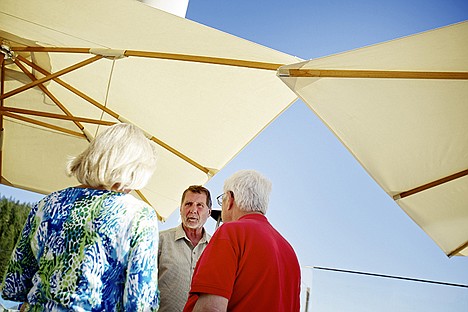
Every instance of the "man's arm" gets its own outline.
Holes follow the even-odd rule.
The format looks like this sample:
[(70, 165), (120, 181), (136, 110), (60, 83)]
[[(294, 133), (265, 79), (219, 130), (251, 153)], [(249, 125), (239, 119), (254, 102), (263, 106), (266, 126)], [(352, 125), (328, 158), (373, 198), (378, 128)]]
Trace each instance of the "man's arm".
[(193, 312), (223, 312), (227, 311), (228, 299), (224, 297), (216, 295), (208, 294), (200, 294), (200, 295), (194, 307)]

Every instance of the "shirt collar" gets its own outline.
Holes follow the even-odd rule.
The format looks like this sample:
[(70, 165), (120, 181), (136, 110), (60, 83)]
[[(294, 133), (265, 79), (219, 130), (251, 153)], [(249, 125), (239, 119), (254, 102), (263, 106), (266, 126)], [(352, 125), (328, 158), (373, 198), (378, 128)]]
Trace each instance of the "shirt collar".
[[(180, 239), (185, 239), (189, 241), (188, 237), (186, 235), (181, 223), (176, 227), (175, 236), (175, 241), (179, 240)], [(203, 227), (203, 234), (201, 239), (199, 243), (208, 243), (211, 237)]]
[(253, 219), (267, 221), (267, 219), (265, 215), (264, 214), (256, 213), (248, 213), (250, 214), (246, 214), (240, 217), (238, 220), (243, 219)]

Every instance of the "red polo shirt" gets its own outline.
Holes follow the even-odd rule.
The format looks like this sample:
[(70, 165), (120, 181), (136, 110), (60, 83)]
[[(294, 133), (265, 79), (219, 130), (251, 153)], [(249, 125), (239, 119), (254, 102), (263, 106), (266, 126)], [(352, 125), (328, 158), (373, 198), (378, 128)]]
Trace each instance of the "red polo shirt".
[(192, 311), (200, 293), (219, 295), (228, 299), (228, 311), (300, 311), (300, 268), (295, 252), (291, 246), (271, 225), (264, 215), (256, 214), (249, 214), (236, 221), (225, 223), (217, 230), (197, 263), (192, 280), (191, 288), (187, 304), (185, 306), (184, 311)]

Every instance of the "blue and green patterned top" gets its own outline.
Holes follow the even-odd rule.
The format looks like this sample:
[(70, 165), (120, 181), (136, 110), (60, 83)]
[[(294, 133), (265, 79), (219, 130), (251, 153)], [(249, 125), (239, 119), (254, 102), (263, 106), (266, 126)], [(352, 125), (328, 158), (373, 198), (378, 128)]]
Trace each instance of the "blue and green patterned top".
[(86, 188), (70, 188), (50, 194), (33, 206), (13, 253), (3, 282), (2, 295), (4, 299), (21, 302), (29, 302), (31, 311), (157, 311), (159, 304), (157, 261), (158, 249), (158, 222), (156, 213), (150, 206), (129, 194)]

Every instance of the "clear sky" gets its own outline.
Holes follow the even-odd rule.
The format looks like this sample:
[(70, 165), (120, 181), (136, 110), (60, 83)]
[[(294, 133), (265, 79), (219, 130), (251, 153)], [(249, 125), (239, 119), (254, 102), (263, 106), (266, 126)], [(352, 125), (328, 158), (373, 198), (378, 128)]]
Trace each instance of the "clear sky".
[[(221, 193), (224, 179), (239, 169), (257, 169), (273, 182), (273, 190), (267, 215), (270, 221), (294, 246), (303, 269), (303, 286), (312, 288), (309, 311), (468, 311), (468, 288), (421, 283), (309, 269), (305, 266), (316, 266), (468, 285), (468, 257), (447, 258), (439, 248), (370, 177), (345, 148), (302, 101), (297, 101), (268, 127), (232, 161), (207, 184), (214, 198)], [(190, 0), (186, 18), (234, 35), (304, 59), (312, 59), (390, 40), (458, 22), (468, 19), (468, 0), (384, 0), (349, 0), (252, 1)], [(35, 201), (41, 196), (0, 187), (0, 194), (7, 196), (13, 196), (21, 201)], [(166, 223), (160, 225), (161, 230), (178, 224), (177, 210)], [(209, 222), (208, 231), (213, 232), (214, 222)]]

